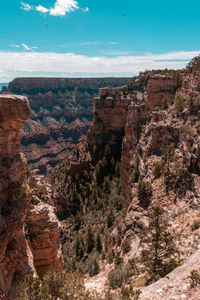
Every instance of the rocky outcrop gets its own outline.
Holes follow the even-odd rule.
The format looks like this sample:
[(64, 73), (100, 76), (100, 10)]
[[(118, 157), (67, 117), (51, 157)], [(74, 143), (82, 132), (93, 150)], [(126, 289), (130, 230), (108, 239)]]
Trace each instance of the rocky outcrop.
[(103, 88), (99, 90), (99, 97), (94, 98), (94, 105), (93, 109), (94, 113), (94, 119), (92, 124), (88, 132), (87, 136), (87, 140), (89, 147), (90, 151), (92, 151), (94, 146), (98, 148), (96, 152), (98, 156), (97, 158), (100, 159), (104, 152), (105, 145), (108, 144), (111, 148), (113, 153), (114, 153), (120, 157), (120, 153), (116, 153), (121, 150), (119, 146), (122, 142), (124, 135), (127, 116), (128, 104), (126, 97), (123, 96), (124, 88)]
[(41, 278), (51, 269), (59, 271), (63, 271), (63, 261), (60, 242), (59, 241), (60, 225), (54, 211), (53, 207), (40, 201), (36, 201), (36, 203), (32, 202), (29, 207), (26, 217), (26, 237), (29, 243), (33, 256), (33, 260), (36, 271), (39, 277)]
[(20, 151), (20, 136), (19, 131), (23, 124), (27, 119), (29, 115), (30, 109), (28, 101), (26, 97), (13, 95), (0, 95), (0, 102), (0, 171), (0, 287), (8, 294), (12, 297), (14, 293), (14, 287), (18, 280), (31, 270), (28, 254), (29, 247), (26, 241), (23, 229), (27, 207), (30, 200), (30, 188), (25, 180), (26, 166), (26, 162)]
[(31, 111), (30, 119), (24, 124), (22, 132), (22, 141), (23, 151), (27, 159), (29, 165), (40, 170), (40, 172), (45, 173), (47, 168), (53, 166), (66, 157), (83, 136), (85, 136), (92, 120), (92, 100), (94, 96), (98, 94), (98, 88), (108, 86), (118, 86), (129, 83), (130, 78), (90, 78), (86, 79), (54, 78), (17, 78), (8, 84), (8, 89), (4, 88), (3, 93), (9, 92), (26, 95), (30, 101)]
[[(62, 270), (63, 268), (61, 249), (59, 241), (59, 223), (53, 211), (53, 207), (40, 201), (33, 202), (34, 190), (30, 184), (31, 182), (27, 175), (27, 167), (26, 160), (21, 152), (20, 133), (20, 129), (29, 116), (30, 110), (28, 99), (24, 96), (10, 95), (0, 95), (0, 193), (0, 288), (13, 300), (16, 295), (16, 287), (26, 274), (31, 272), (42, 277), (49, 269)], [(36, 181), (34, 187), (38, 187)]]

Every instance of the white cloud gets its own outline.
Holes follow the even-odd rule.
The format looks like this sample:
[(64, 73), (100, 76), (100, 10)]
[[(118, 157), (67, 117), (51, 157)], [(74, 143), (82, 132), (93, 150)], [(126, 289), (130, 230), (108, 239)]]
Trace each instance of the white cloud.
[(30, 51), (32, 49), (25, 44), (23, 42), (22, 45), (23, 46), (25, 50)]
[(9, 47), (20, 48), (20, 45), (14, 44), (10, 44)]
[(89, 8), (87, 7), (83, 8), (82, 11), (86, 13), (87, 12), (89, 12)]
[[(4, 80), (10, 80), (17, 76), (39, 76), (43, 74), (47, 74), (44, 76), (64, 76), (65, 72), (79, 73), (79, 77), (83, 73), (87, 73), (94, 74), (98, 73), (98, 77), (100, 74), (111, 73), (123, 76), (123, 72), (131, 75), (138, 73), (147, 69), (159, 69), (172, 68), (177, 69), (185, 67), (186, 63), (196, 55), (200, 54), (200, 51), (189, 51), (173, 52), (161, 54), (149, 54), (137, 56), (126, 56), (106, 57), (102, 56), (90, 57), (82, 55), (78, 55), (73, 53), (63, 53), (41, 52), (34, 52), (29, 50), (28, 52), (12, 52), (0, 51), (0, 59), (1, 63), (0, 70), (0, 82), (7, 82)], [(29, 49), (32, 47), (26, 45)]]
[(48, 9), (41, 5), (40, 5), (36, 7), (36, 10), (40, 12), (45, 14), (45, 13), (49, 12), (49, 9)]
[(22, 2), (21, 3), (21, 9), (28, 11), (33, 10), (35, 10), (44, 14), (48, 13), (52, 16), (64, 16), (68, 13), (70, 13), (78, 9), (85, 13), (86, 13), (90, 10), (89, 9), (88, 7), (83, 8), (79, 7), (78, 1), (74, 0), (56, 0), (53, 7), (47, 8), (41, 5), (36, 6), (32, 6), (26, 3)]
[(67, 12), (68, 13), (69, 13), (77, 9), (79, 9), (78, 2), (74, 0), (57, 0), (53, 8), (50, 8), (50, 15), (55, 16), (65, 16)]
[(37, 49), (39, 47), (33, 46), (29, 47), (29, 46), (23, 43), (22, 42), (22, 46), (25, 50), (29, 51), (33, 49)]
[(22, 2), (21, 3), (21, 9), (22, 9), (26, 11), (30, 11), (32, 8), (32, 6), (26, 3)]

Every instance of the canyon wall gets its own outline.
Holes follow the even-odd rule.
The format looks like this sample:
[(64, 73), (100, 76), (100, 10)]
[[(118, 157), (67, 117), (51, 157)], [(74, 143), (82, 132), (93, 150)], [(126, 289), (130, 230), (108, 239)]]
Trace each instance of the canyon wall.
[(85, 136), (93, 118), (92, 107), (92, 101), (93, 97), (98, 95), (98, 88), (108, 86), (120, 86), (128, 83), (130, 78), (90, 78), (86, 79), (64, 78), (17, 78), (8, 84), (8, 88), (3, 88), (3, 93), (13, 93), (27, 96), (30, 102), (31, 110), (30, 118), (24, 125), (22, 131), (22, 140), (23, 152), (27, 158), (28, 164), (35, 168), (39, 169), (41, 173), (45, 173), (48, 168), (54, 166), (60, 161), (67, 156), (77, 143)]
[(19, 131), (23, 124), (28, 118), (30, 110), (29, 104), (27, 98), (22, 96), (8, 95), (1, 95), (0, 98), (0, 179), (0, 287), (8, 294), (13, 294), (15, 283), (28, 272), (31, 272), (31, 261), (29, 264), (29, 247), (26, 241), (23, 229), (26, 213), (26, 212), (31, 195), (30, 189), (25, 179), (26, 169), (26, 161), (20, 151), (20, 135)]
[(174, 100), (176, 89), (175, 80), (175, 76), (155, 74), (154, 75), (144, 74), (134, 78), (128, 85), (118, 88), (104, 88), (100, 89), (98, 97), (94, 98), (93, 106), (94, 118), (93, 122), (87, 134), (87, 141), (91, 153), (94, 146), (97, 148), (97, 155), (99, 160), (102, 157), (106, 143), (109, 145), (117, 159), (121, 159), (121, 166), (123, 186), (123, 191), (124, 197), (128, 197), (128, 187), (130, 163), (132, 152), (140, 137), (142, 125), (146, 123), (152, 112), (156, 107), (163, 106), (167, 102), (171, 102)]
[[(26, 274), (31, 273), (37, 274), (41, 277), (50, 269), (63, 270), (63, 265), (60, 242), (59, 241), (59, 223), (52, 209), (54, 208), (38, 199), (35, 203), (33, 198), (34, 190), (30, 184), (31, 180), (27, 175), (27, 166), (25, 156), (21, 153), (20, 130), (23, 124), (29, 118), (30, 108), (28, 100), (25, 96), (11, 95), (6, 95), (0, 95), (0, 194), (0, 288), (8, 295), (10, 299), (14, 299), (16, 295), (16, 287)], [(34, 187), (39, 188), (36, 181)]]

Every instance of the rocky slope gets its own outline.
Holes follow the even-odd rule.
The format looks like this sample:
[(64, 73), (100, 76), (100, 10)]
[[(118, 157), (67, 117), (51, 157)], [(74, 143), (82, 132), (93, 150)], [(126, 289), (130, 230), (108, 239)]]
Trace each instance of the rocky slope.
[[(114, 284), (109, 279), (111, 269), (116, 287), (132, 285), (141, 289), (142, 293), (139, 299), (163, 299), (198, 299), (198, 288), (193, 288), (190, 284), (191, 271), (195, 270), (199, 274), (199, 265), (194, 262), (198, 259), (200, 220), (200, 170), (199, 165), (200, 125), (199, 121), (200, 103), (200, 72), (186, 69), (181, 71), (155, 71), (142, 73), (127, 85), (119, 88), (102, 88), (99, 92), (99, 96), (94, 99), (94, 119), (87, 135), (87, 141), (76, 148), (69, 158), (57, 167), (53, 174), (53, 180), (56, 204), (61, 200), (62, 206), (67, 212), (64, 217), (71, 215), (65, 221), (66, 227), (64, 231), (65, 241), (63, 249), (71, 259), (76, 261), (75, 267), (82, 272), (92, 273), (81, 266), (81, 261), (86, 265), (91, 263), (94, 258), (99, 261), (99, 268), (103, 271), (88, 281), (87, 286), (98, 286), (98, 290), (105, 291), (108, 287), (108, 283)], [(142, 236), (149, 227), (150, 215), (154, 206), (162, 207), (164, 216), (168, 222), (168, 229), (176, 239), (176, 245), (180, 251), (179, 263), (183, 265), (172, 272), (169, 276), (147, 288), (143, 286), (149, 284), (148, 273), (141, 261), (141, 252), (148, 247), (147, 242)], [(100, 253), (103, 249), (102, 256), (94, 250), (88, 253), (88, 231), (84, 228), (90, 228), (90, 234), (99, 235), (102, 242)], [(66, 250), (71, 248), (70, 240), (74, 239), (73, 231), (78, 232), (77, 252)], [(135, 259), (140, 262), (133, 273), (127, 279), (127, 269)], [(119, 161), (121, 165), (122, 196), (120, 185), (118, 166)], [(76, 174), (71, 173), (71, 161), (76, 167)], [(182, 271), (182, 275), (175, 284), (175, 277)], [(79, 207), (74, 212), (69, 205)], [(67, 268), (69, 268), (69, 261), (65, 257)], [(127, 247), (128, 255), (123, 251)], [(179, 281), (180, 287), (176, 286)], [(184, 293), (179, 292), (183, 289)]]
[(39, 193), (37, 200), (33, 201), (34, 191), (40, 187), (36, 181), (33, 189), (31, 179), (27, 177), (27, 169), (26, 160), (21, 151), (20, 134), (20, 130), (24, 122), (28, 119), (30, 111), (29, 103), (26, 97), (15, 95), (0, 95), (0, 187), (0, 288), (12, 299), (14, 299), (17, 285), (24, 277), (27, 274), (31, 272), (41, 276), (50, 269), (62, 270), (63, 266), (59, 240), (59, 230), (58, 221), (51, 206), (40, 201), (41, 196)]
[(38, 168), (41, 172), (45, 173), (48, 166), (54, 166), (66, 156), (74, 147), (82, 137), (86, 135), (88, 129), (93, 116), (92, 111), (92, 100), (94, 96), (98, 94), (98, 88), (105, 86), (117, 86), (127, 84), (129, 78), (104, 78), (82, 79), (46, 78), (17, 78), (8, 84), (8, 88), (3, 89), (4, 93), (10, 92), (27, 96), (30, 102), (31, 110), (31, 114), (29, 120), (24, 124), (22, 132), (22, 139), (23, 151), (28, 161), (28, 164), (35, 168)]

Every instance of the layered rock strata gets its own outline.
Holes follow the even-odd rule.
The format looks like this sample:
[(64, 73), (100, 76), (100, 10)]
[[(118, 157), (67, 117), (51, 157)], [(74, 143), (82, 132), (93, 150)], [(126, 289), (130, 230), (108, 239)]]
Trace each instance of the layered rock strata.
[[(23, 96), (11, 95), (0, 95), (0, 288), (8, 295), (10, 299), (14, 299), (16, 295), (16, 287), (21, 280), (23, 280), (25, 275), (31, 272), (41, 277), (50, 269), (62, 270), (63, 268), (61, 249), (59, 241), (59, 223), (53, 211), (53, 207), (39, 200), (35, 203), (33, 200), (34, 191), (27, 176), (27, 166), (25, 156), (21, 153), (20, 130), (23, 124), (28, 118), (30, 111), (29, 103), (27, 98)], [(37, 183), (34, 186), (38, 188)], [(26, 233), (24, 232), (24, 226)]]
[(29, 116), (30, 109), (28, 101), (26, 97), (13, 95), (1, 95), (0, 98), (0, 286), (5, 293), (13, 295), (14, 291), (14, 287), (19, 278), (23, 277), (25, 273), (30, 272), (31, 270), (28, 260), (28, 248), (23, 229), (27, 207), (30, 200), (30, 189), (25, 180), (26, 166), (26, 161), (20, 151), (20, 129)]
[(33, 260), (35, 268), (39, 277), (41, 278), (51, 269), (59, 271), (63, 271), (63, 261), (60, 242), (59, 241), (60, 225), (54, 211), (53, 207), (40, 201), (35, 201), (37, 203), (31, 202), (26, 217), (26, 236), (30, 246), (33, 256)]
[(117, 86), (129, 83), (130, 78), (90, 78), (86, 79), (54, 78), (18, 78), (9, 83), (8, 88), (3, 89), (4, 93), (10, 92), (27, 96), (30, 102), (31, 110), (30, 119), (24, 124), (22, 132), (22, 139), (23, 151), (27, 159), (29, 165), (40, 170), (44, 174), (49, 167), (54, 166), (61, 160), (66, 157), (83, 136), (85, 136), (92, 120), (92, 100), (94, 96), (98, 94), (98, 88), (106, 86)]
[(94, 98), (93, 106), (94, 118), (93, 122), (87, 134), (87, 140), (91, 153), (94, 146), (97, 147), (97, 155), (99, 160), (102, 156), (106, 144), (110, 144), (109, 145), (117, 159), (121, 158), (122, 164), (123, 192), (126, 198), (128, 195), (128, 187), (131, 152), (134, 147), (137, 143), (141, 133), (141, 126), (147, 121), (155, 107), (164, 105), (166, 102), (170, 102), (174, 100), (176, 90), (175, 77), (167, 75), (141, 75), (141, 76), (134, 78), (129, 85), (118, 88), (104, 88), (100, 89), (98, 97)]

